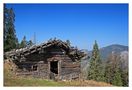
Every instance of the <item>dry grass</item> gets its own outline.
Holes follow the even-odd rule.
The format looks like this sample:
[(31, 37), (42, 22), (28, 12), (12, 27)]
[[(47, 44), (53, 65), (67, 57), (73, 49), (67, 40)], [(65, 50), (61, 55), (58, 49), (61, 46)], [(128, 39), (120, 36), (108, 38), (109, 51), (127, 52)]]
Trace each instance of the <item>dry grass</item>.
[(65, 81), (64, 83), (69, 86), (84, 86), (97, 87), (111, 87), (113, 85), (103, 82), (99, 82), (91, 80), (76, 80), (78, 81), (75, 80), (73, 81)]
[(7, 61), (4, 63), (4, 86), (83, 86), (98, 87), (96, 86), (101, 87), (111, 87), (112, 85), (102, 82), (98, 82), (91, 80), (81, 80), (65, 81), (59, 81), (57, 82), (49, 80), (39, 79), (34, 78), (30, 77), (30, 78), (19, 77), (15, 75), (12, 74), (10, 70), (13, 66), (13, 64), (11, 62)]

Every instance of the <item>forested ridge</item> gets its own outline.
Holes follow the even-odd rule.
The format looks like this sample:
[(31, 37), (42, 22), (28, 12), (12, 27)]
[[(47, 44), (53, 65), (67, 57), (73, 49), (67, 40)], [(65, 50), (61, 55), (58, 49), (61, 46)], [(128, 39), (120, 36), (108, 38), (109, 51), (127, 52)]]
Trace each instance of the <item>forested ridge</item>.
[[(81, 67), (82, 71), (83, 75), (84, 75), (85, 79), (92, 80), (101, 81), (105, 82), (118, 86), (128, 86), (129, 81), (128, 70), (128, 48), (125, 47), (127, 46), (117, 45), (111, 45), (107, 47), (103, 48), (103, 53), (107, 53), (107, 54), (106, 55), (108, 56), (104, 56), (107, 58), (101, 57), (102, 52), (101, 54), (102, 48), (100, 50), (98, 45), (96, 40), (95, 43), (93, 46), (93, 50), (89, 52), (86, 50), (84, 50), (88, 57), (90, 52), (90, 56), (89, 58), (87, 57), (81, 61), (82, 69)], [(115, 48), (113, 49), (111, 50), (112, 49), (110, 48)], [(109, 50), (111, 51), (107, 51)], [(109, 52), (108, 54), (107, 52)]]

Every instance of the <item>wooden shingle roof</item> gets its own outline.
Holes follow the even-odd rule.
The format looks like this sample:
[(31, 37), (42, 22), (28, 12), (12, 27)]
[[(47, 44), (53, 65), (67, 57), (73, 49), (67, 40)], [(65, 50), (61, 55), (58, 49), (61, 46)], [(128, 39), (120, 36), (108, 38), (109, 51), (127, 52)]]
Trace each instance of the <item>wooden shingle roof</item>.
[(84, 56), (85, 56), (83, 52), (82, 52), (76, 48), (70, 46), (68, 43), (58, 39), (57, 41), (56, 39), (52, 40), (51, 39), (49, 40), (48, 41), (43, 43), (39, 45), (36, 45), (29, 47), (17, 49), (7, 52), (5, 52), (4, 57), (7, 58), (13, 58), (14, 59), (18, 57), (25, 56), (26, 56), (35, 52), (40, 51), (51, 46), (55, 45), (59, 47), (64, 49), (70, 56), (74, 56), (72, 57), (78, 59), (83, 57)]

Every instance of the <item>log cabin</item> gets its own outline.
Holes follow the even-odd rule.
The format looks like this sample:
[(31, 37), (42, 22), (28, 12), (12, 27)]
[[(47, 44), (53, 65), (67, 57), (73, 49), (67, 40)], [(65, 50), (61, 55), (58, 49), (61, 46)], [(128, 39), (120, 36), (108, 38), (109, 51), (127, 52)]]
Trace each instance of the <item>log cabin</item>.
[(81, 58), (85, 56), (83, 52), (82, 51), (77, 49), (77, 48), (71, 46), (67, 41), (63, 41), (58, 39), (59, 40), (53, 39), (53, 40), (51, 39), (46, 42), (39, 45), (36, 45), (29, 47), (19, 49), (10, 51), (11, 52), (6, 52), (5, 55), (6, 58), (9, 58), (16, 64), (17, 68), (15, 71), (17, 75), (30, 76), (37, 78), (51, 79), (56, 80), (68, 80), (79, 79), (80, 77), (81, 70), (80, 66), (80, 62)]

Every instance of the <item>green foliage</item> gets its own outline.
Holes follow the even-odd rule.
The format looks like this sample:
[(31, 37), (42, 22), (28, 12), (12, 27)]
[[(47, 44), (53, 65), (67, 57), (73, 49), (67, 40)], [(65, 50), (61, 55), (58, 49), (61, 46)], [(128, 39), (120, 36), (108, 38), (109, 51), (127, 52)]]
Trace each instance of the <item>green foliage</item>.
[(29, 47), (33, 45), (33, 42), (31, 40), (27, 41), (26, 38), (26, 36), (24, 36), (22, 41), (21, 42), (19, 46), (21, 48)]
[(14, 75), (12, 75), (10, 71), (4, 70), (4, 86), (62, 86), (66, 85), (62, 83), (49, 80), (41, 79), (30, 77), (26, 78), (20, 77), (18, 77)]
[(97, 42), (95, 40), (95, 43), (93, 47), (92, 56), (90, 61), (90, 65), (88, 71), (88, 79), (89, 79), (92, 80), (90, 79), (98, 81), (103, 81), (104, 80), (103, 69), (102, 65), (100, 64), (102, 64), (99, 51)]
[(128, 69), (126, 70), (121, 70), (121, 75), (123, 86), (128, 86), (128, 81), (129, 83), (128, 76)]
[(32, 46), (33, 44), (33, 43), (30, 39), (27, 43), (27, 46)]
[(15, 28), (14, 24), (15, 20), (15, 16), (14, 12), (12, 8), (8, 9), (9, 8), (4, 7), (4, 51), (8, 51), (12, 49), (18, 48), (18, 40), (16, 36)]
[(122, 86), (123, 82), (122, 84), (121, 74), (122, 73), (120, 73), (118, 68), (116, 68), (112, 82), (112, 84), (118, 86)]
[(19, 45), (18, 40), (17, 36), (16, 38), (16, 33), (14, 24), (15, 20), (15, 14), (12, 8), (8, 8), (10, 9), (6, 8), (6, 6), (4, 6), (4, 49), (5, 53), (7, 51), (13, 50), (11, 49), (23, 48), (28, 46), (32, 46), (33, 44), (31, 40), (27, 41), (26, 42), (26, 38), (24, 35), (23, 39)]
[(110, 83), (117, 86), (122, 86), (123, 85), (122, 76), (121, 78), (122, 74), (121, 76), (120, 62), (120, 56), (115, 54), (116, 53), (112, 53), (108, 58), (106, 64), (105, 70), (105, 74), (106, 82)]
[(20, 48), (25, 48), (27, 45), (26, 36), (24, 36), (20, 44)]

